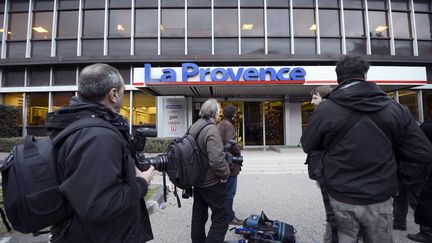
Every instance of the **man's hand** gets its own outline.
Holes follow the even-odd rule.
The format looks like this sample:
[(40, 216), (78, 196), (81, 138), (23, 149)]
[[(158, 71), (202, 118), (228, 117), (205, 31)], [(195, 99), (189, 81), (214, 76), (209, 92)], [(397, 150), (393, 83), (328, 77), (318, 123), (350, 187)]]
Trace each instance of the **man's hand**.
[(154, 173), (155, 168), (151, 165), (148, 170), (144, 171), (145, 172), (140, 171), (137, 167), (135, 167), (136, 171), (136, 176), (145, 179), (147, 182), (149, 186), (150, 184), (150, 183), (154, 176), (155, 172)]

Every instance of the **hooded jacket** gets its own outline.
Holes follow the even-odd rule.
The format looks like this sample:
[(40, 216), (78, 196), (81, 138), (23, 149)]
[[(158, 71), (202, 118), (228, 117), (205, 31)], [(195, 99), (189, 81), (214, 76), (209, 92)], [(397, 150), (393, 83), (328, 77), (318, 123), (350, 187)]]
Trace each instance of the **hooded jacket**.
[(149, 216), (143, 198), (147, 192), (148, 184), (143, 178), (135, 177), (135, 166), (133, 153), (131, 149), (127, 123), (122, 117), (104, 105), (86, 102), (75, 97), (70, 100), (70, 105), (48, 115), (46, 127), (52, 137), (59, 133), (62, 129), (77, 119), (92, 115), (102, 123), (109, 123), (121, 132), (122, 137), (113, 130), (103, 127), (89, 127), (83, 128), (69, 135), (57, 148), (57, 160), (59, 173), (63, 179), (60, 189), (67, 199), (73, 211), (72, 217), (64, 223), (55, 226), (52, 231), (53, 237), (52, 242), (65, 242), (96, 243), (145, 242), (153, 239)]
[[(430, 143), (412, 117), (409, 111), (394, 101), (374, 83), (361, 80), (347, 80), (330, 93), (311, 115), (309, 122), (302, 135), (301, 142), (305, 152), (310, 153), (316, 150), (324, 151), (322, 159), (323, 163), (323, 174), (330, 194), (339, 201), (354, 204), (371, 204), (385, 201), (397, 193), (398, 185), (396, 156), (413, 167), (426, 165), (432, 159), (432, 152), (429, 148)], [(355, 116), (355, 121), (351, 127), (344, 128), (352, 116)], [(339, 141), (332, 144), (334, 137), (340, 137)], [(346, 134), (337, 134), (344, 131)]]

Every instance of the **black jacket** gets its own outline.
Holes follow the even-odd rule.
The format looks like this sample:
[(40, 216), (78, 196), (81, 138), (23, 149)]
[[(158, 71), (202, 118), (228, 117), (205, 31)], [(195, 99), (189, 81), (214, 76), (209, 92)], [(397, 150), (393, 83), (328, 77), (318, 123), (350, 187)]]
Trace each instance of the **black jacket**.
[[(414, 166), (427, 164), (432, 159), (432, 152), (429, 148), (430, 143), (410, 114), (408, 110), (404, 108), (394, 101), (374, 83), (361, 80), (347, 80), (328, 95), (327, 100), (323, 101), (311, 115), (309, 122), (302, 135), (301, 141), (304, 152), (309, 153), (315, 150), (324, 151), (323, 158), (323, 172), (330, 194), (339, 200), (354, 204), (370, 204), (384, 201), (396, 194), (398, 189), (397, 172), (397, 165), (395, 155), (405, 158), (404, 161)], [(345, 131), (338, 143), (331, 144), (334, 138), (341, 130)], [(345, 125), (353, 115), (355, 120), (351, 127), (344, 129)]]
[(107, 107), (99, 104), (87, 103), (75, 97), (71, 99), (70, 106), (63, 108), (52, 114), (48, 115), (46, 126), (51, 136), (55, 136), (64, 127), (75, 119), (93, 115), (99, 118), (101, 123), (108, 122), (121, 132), (122, 137), (112, 130), (102, 127), (93, 127), (83, 128), (68, 136), (66, 140), (59, 146), (57, 156), (58, 167), (63, 179), (60, 189), (67, 199), (73, 209), (73, 215), (71, 219), (63, 224), (56, 225), (52, 231), (54, 242), (116, 243), (125, 242), (145, 242), (153, 239), (149, 216), (143, 198), (147, 191), (148, 185), (144, 179), (135, 177), (135, 168), (134, 157), (130, 148), (127, 121)]

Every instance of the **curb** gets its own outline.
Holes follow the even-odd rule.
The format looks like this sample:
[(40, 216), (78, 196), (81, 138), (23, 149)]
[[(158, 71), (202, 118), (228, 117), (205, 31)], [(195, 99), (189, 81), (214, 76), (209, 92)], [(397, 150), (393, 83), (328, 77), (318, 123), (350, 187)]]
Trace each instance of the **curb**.
[(150, 199), (145, 202), (148, 213), (151, 214), (156, 211), (159, 207), (159, 206), (163, 201), (163, 185), (159, 184), (156, 185), (157, 189), (155, 193)]

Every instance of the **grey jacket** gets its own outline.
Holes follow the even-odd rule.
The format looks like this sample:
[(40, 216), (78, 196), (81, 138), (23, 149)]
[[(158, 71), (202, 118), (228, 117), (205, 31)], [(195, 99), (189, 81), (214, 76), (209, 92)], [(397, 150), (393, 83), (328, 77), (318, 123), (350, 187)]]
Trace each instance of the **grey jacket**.
[(226, 162), (224, 150), (222, 140), (217, 126), (211, 120), (202, 118), (195, 122), (189, 131), (193, 132), (204, 123), (208, 122), (212, 123), (204, 128), (198, 136), (197, 143), (201, 150), (202, 161), (205, 163), (208, 163), (208, 168), (204, 180), (198, 185), (195, 187), (209, 187), (214, 185), (218, 183), (222, 180), (226, 180), (230, 174), (230, 170), (227, 162)]

